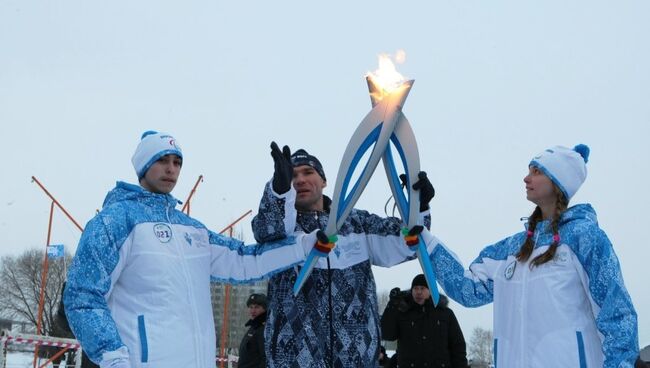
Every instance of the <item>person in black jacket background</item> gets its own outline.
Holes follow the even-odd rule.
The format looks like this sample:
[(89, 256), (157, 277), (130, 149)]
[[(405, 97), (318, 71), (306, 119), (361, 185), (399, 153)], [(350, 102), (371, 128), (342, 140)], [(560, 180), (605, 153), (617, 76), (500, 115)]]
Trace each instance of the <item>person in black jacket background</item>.
[(243, 338), (240, 345), (238, 367), (241, 368), (262, 368), (266, 367), (266, 359), (264, 347), (264, 331), (266, 320), (267, 299), (265, 294), (251, 294), (248, 299), (246, 304), (251, 318), (246, 324), (249, 329)]
[(398, 367), (402, 368), (419, 367), (444, 367), (467, 368), (466, 345), (462, 331), (453, 311), (448, 306), (448, 299), (442, 294), (438, 306), (434, 307), (424, 274), (419, 274), (413, 279), (410, 292), (402, 292), (397, 288), (391, 290), (389, 302), (381, 318), (382, 339), (390, 341), (397, 340)]

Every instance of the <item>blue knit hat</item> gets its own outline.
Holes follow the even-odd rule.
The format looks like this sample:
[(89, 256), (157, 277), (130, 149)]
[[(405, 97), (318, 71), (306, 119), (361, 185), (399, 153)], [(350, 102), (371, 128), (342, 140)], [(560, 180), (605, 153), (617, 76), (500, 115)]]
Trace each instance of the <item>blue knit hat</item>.
[(170, 154), (176, 155), (182, 159), (183, 157), (181, 149), (174, 138), (170, 135), (165, 133), (161, 133), (154, 131), (147, 131), (142, 134), (141, 140), (132, 158), (132, 162), (139, 180), (144, 177), (148, 169), (159, 159), (163, 156)]
[(583, 144), (579, 144), (572, 149), (566, 147), (558, 146), (547, 149), (532, 159), (529, 166), (535, 167), (542, 171), (562, 192), (567, 200), (570, 200), (585, 180), (587, 173), (586, 165), (590, 152), (589, 147)]

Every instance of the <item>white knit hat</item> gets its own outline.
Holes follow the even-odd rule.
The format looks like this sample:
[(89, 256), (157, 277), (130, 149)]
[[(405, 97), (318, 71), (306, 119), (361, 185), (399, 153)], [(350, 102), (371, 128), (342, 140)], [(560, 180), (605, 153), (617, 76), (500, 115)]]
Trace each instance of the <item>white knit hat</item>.
[(529, 165), (540, 169), (563, 193), (568, 202), (571, 199), (585, 180), (587, 173), (586, 165), (590, 151), (589, 147), (583, 144), (579, 144), (572, 149), (566, 147), (558, 146), (547, 149), (532, 159)]
[(132, 158), (132, 162), (139, 180), (144, 177), (148, 169), (161, 157), (170, 154), (176, 155), (182, 159), (183, 157), (181, 149), (179, 145), (177, 145), (176, 140), (171, 135), (154, 131), (147, 131), (142, 134), (141, 140)]

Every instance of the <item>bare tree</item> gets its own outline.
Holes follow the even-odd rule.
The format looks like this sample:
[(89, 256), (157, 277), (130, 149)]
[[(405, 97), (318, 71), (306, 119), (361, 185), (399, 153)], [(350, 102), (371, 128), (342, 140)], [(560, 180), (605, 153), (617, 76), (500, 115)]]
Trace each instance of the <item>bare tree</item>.
[(472, 332), (469, 348), (468, 347), (469, 357), (473, 360), (472, 368), (479, 367), (488, 367), (492, 362), (493, 335), (491, 330), (487, 330), (480, 327), (475, 327)]
[[(17, 256), (3, 256), (0, 260), (0, 313), (4, 317), (31, 323), (36, 331), (42, 275), (45, 252), (41, 250), (31, 249)], [(70, 263), (71, 255), (67, 254), (62, 258), (48, 260), (48, 270), (44, 295), (43, 311), (41, 321), (41, 334), (52, 335), (55, 328), (55, 317), (61, 296), (62, 286), (65, 279), (64, 261)]]

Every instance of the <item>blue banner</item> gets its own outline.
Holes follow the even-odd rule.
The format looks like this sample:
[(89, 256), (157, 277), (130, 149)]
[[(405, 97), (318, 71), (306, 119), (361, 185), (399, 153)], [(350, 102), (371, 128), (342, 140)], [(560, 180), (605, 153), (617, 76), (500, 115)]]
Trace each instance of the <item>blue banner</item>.
[(53, 244), (55, 245), (51, 245), (47, 246), (47, 255), (48, 259), (53, 259), (60, 258), (64, 256), (64, 245), (62, 244)]

